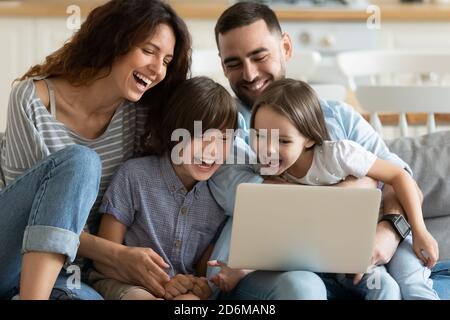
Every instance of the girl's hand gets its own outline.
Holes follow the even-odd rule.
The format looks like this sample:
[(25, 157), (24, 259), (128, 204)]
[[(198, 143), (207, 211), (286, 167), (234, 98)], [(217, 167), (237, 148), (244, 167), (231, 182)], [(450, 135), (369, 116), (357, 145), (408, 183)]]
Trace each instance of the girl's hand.
[(157, 297), (163, 297), (165, 293), (164, 285), (171, 280), (165, 269), (169, 268), (169, 265), (165, 263), (161, 256), (160, 256), (150, 248), (130, 247), (124, 246), (121, 250), (119, 255), (116, 260), (116, 271), (126, 282), (143, 286), (148, 289), (151, 293)]
[(234, 289), (240, 280), (246, 276), (252, 270), (237, 269), (233, 269), (227, 266), (227, 264), (223, 262), (215, 260), (211, 260), (213, 261), (208, 261), (208, 265), (214, 267), (220, 267), (221, 271), (210, 279), (213, 283), (223, 291), (228, 292)]
[(167, 300), (172, 300), (178, 296), (183, 295), (187, 293), (193, 289), (195, 280), (193, 276), (181, 274), (176, 274), (165, 286), (165, 294), (164, 298)]
[(424, 265), (428, 267), (428, 268), (432, 268), (436, 263), (438, 259), (439, 255), (438, 243), (429, 232), (425, 229), (418, 232), (413, 232), (413, 249), (418, 258), (423, 261)]

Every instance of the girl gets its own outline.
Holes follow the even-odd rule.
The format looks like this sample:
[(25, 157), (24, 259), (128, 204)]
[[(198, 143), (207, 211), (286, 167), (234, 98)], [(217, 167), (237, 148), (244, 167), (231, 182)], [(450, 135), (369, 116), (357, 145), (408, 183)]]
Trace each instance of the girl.
[(95, 212), (112, 175), (120, 165), (138, 151), (140, 137), (143, 133), (149, 107), (158, 108), (160, 99), (175, 85), (186, 78), (189, 69), (191, 40), (185, 24), (168, 5), (158, 0), (112, 0), (92, 11), (77, 33), (61, 48), (47, 57), (44, 63), (31, 68), (14, 87), (10, 97), (6, 132), (1, 144), (0, 175), (0, 244), (0, 299), (7, 299), (19, 292), (20, 277), (20, 299), (48, 299), (54, 286), (58, 289), (53, 292), (66, 299), (101, 299), (93, 289), (81, 282), (81, 288), (69, 289), (67, 285), (70, 275), (63, 271), (58, 278), (63, 262), (72, 263), (76, 254), (109, 265), (109, 276), (125, 278), (164, 291), (161, 284), (148, 282), (138, 265), (145, 265), (150, 271), (153, 267), (144, 257), (147, 253), (141, 249), (125, 248), (82, 231), (88, 217), (89, 232), (98, 229), (98, 217)]
[[(393, 259), (387, 266), (388, 271), (398, 283), (404, 299), (439, 299), (428, 278), (430, 268), (434, 266), (438, 257), (438, 246), (436, 241), (427, 230), (422, 217), (421, 200), (416, 183), (404, 169), (379, 158), (354, 142), (346, 140), (338, 141), (330, 141), (319, 101), (313, 89), (306, 83), (290, 79), (282, 79), (271, 84), (256, 101), (252, 109), (251, 127), (254, 131), (253, 147), (258, 150), (259, 161), (263, 163), (261, 170), (269, 170), (275, 177), (274, 181), (311, 185), (329, 185), (339, 183), (349, 175), (360, 178), (366, 175), (383, 182), (392, 185), (405, 211), (412, 230), (412, 246), (411, 236), (402, 243)], [(232, 285), (236, 285), (239, 274), (244, 275), (243, 271), (233, 272), (221, 263), (210, 261), (211, 265), (221, 266), (224, 273), (212, 279), (217, 283), (226, 278), (232, 279)], [(400, 266), (406, 263), (415, 265), (413, 274), (405, 274)], [(348, 286), (348, 278), (338, 274), (338, 280)], [(279, 138), (274, 145), (271, 137), (275, 132)], [(422, 261), (425, 266), (421, 265), (418, 261)]]
[[(104, 196), (100, 210), (104, 215), (101, 222), (99, 236), (119, 244), (123, 243), (128, 246), (149, 248), (156, 257), (155, 262), (161, 269), (160, 274), (151, 272), (151, 277), (157, 278), (166, 272), (172, 278), (165, 286), (166, 295), (162, 295), (130, 282), (107, 279), (98, 273), (90, 275), (94, 287), (107, 299), (134, 299), (145, 300), (158, 298), (173, 299), (207, 299), (210, 293), (206, 279), (198, 276), (195, 266), (218, 232), (225, 219), (224, 213), (215, 201), (207, 185), (207, 181), (222, 164), (232, 145), (232, 134), (225, 129), (235, 129), (237, 122), (237, 108), (233, 99), (222, 86), (205, 77), (197, 77), (186, 81), (178, 87), (161, 114), (159, 126), (153, 125), (146, 145), (146, 151), (150, 156), (129, 160), (119, 169)], [(95, 263), (97, 270), (102, 272), (103, 268), (102, 263)], [(181, 144), (176, 142), (178, 137), (183, 137)], [(194, 127), (200, 123), (202, 128)]]

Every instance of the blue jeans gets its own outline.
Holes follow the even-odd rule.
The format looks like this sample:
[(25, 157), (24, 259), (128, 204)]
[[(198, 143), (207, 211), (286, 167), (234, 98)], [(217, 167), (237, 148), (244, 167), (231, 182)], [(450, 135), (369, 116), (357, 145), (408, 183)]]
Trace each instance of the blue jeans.
[(430, 278), (431, 270), (423, 265), (423, 264), (416, 255), (413, 250), (412, 243), (412, 237), (410, 234), (405, 240), (400, 243), (394, 255), (386, 267), (388, 271), (400, 286), (402, 297), (405, 300), (439, 300), (439, 297), (437, 293), (433, 288), (433, 282)]
[[(235, 289), (228, 293), (220, 293), (217, 288), (213, 287), (213, 298), (235, 300), (324, 300), (328, 297), (325, 285), (319, 276), (313, 272), (305, 271), (276, 272), (262, 271), (255, 271), (248, 275), (239, 282)], [(229, 246), (231, 235), (232, 218), (230, 217), (224, 227), (216, 243), (211, 259), (215, 259), (224, 261), (228, 261)], [(211, 277), (221, 269), (216, 267), (208, 267), (207, 273), (207, 277)]]
[[(362, 298), (368, 300), (402, 300), (401, 291), (399, 285), (389, 273), (384, 266), (376, 266), (371, 269), (370, 272), (366, 273), (358, 284), (354, 286), (353, 281), (354, 275), (337, 274), (335, 276), (336, 282), (340, 284), (341, 288), (336, 288), (336, 286), (331, 286), (328, 281), (327, 286), (330, 298), (341, 299), (345, 299), (348, 294), (352, 295), (357, 298)], [(343, 291), (341, 290), (348, 291), (346, 295), (342, 296), (338, 295)]]
[(448, 260), (446, 261), (438, 262), (435, 267), (431, 271), (431, 278), (433, 281), (433, 287), (439, 295), (440, 299), (445, 300), (450, 300), (450, 261)]
[(72, 274), (68, 273), (64, 270), (62, 270), (58, 277), (51, 294), (49, 299), (58, 300), (103, 300), (103, 297), (94, 289), (85, 283), (81, 281), (77, 287), (73, 286), (74, 282), (70, 279)]
[[(405, 292), (407, 297), (414, 299), (414, 294), (431, 299), (436, 298), (428, 280), (427, 269), (419, 265), (420, 261), (410, 254), (410, 240), (406, 239), (400, 246), (389, 265), (377, 267), (374, 271), (378, 280), (374, 280), (370, 274), (365, 276), (358, 286), (354, 286), (350, 277), (344, 275), (324, 274), (317, 275), (311, 272), (304, 271), (288, 272), (267, 272), (259, 271), (252, 273), (243, 279), (234, 290), (227, 294), (221, 293), (217, 288), (213, 288), (214, 298), (241, 299), (327, 299), (353, 299), (357, 298), (374, 299), (401, 299), (401, 293)], [(441, 299), (450, 299), (450, 261), (438, 263), (433, 269), (430, 277), (433, 281), (433, 286)], [(224, 261), (228, 260), (229, 243), (231, 235), (232, 218), (229, 218), (216, 243), (211, 259), (216, 259)], [(416, 276), (422, 274), (423, 278), (405, 277), (402, 282), (401, 277), (411, 272), (411, 270), (416, 271)], [(208, 267), (207, 276), (211, 277), (221, 269)], [(367, 282), (374, 281), (372, 285), (374, 289), (368, 290)], [(400, 281), (400, 285), (393, 278), (398, 277)], [(379, 287), (376, 287), (376, 281), (379, 281)], [(394, 277), (389, 273), (393, 271)]]
[(274, 271), (255, 271), (248, 275), (239, 282), (235, 289), (228, 293), (220, 293), (217, 299), (234, 300), (327, 300), (327, 291), (325, 285), (319, 276), (313, 272), (305, 271), (273, 272)]
[(97, 196), (101, 174), (101, 163), (97, 154), (89, 148), (74, 145), (54, 153), (30, 169), (5, 188), (0, 193), (0, 298), (10, 298), (18, 289), (23, 252), (47, 252), (65, 255), (68, 262), (74, 261), (79, 244), (79, 237), (85, 224), (91, 208)]

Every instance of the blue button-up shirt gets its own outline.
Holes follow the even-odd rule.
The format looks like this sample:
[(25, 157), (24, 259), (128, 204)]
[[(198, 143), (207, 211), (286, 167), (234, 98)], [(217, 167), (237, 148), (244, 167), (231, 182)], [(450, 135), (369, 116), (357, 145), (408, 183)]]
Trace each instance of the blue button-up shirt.
[(223, 211), (214, 200), (206, 182), (199, 182), (188, 192), (176, 174), (168, 156), (162, 157), (149, 156), (151, 157), (138, 158), (127, 161), (116, 173), (103, 198), (100, 212), (112, 215), (127, 227), (124, 244), (130, 246), (151, 248), (165, 260), (170, 266), (169, 275), (172, 276), (179, 273), (188, 274), (195, 274), (195, 266), (204, 251), (217, 235), (226, 217)]

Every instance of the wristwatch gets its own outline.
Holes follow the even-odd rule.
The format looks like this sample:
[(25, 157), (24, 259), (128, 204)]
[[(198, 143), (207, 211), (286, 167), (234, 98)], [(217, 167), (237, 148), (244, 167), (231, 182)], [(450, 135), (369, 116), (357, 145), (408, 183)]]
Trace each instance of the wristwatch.
[(380, 220), (381, 221), (389, 221), (396, 232), (400, 235), (401, 239), (402, 240), (406, 238), (409, 234), (411, 232), (411, 228), (409, 224), (406, 220), (403, 215), (399, 214), (384, 214)]

